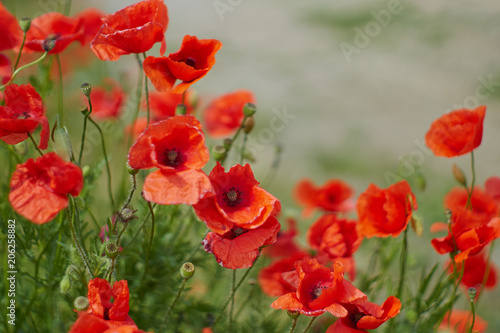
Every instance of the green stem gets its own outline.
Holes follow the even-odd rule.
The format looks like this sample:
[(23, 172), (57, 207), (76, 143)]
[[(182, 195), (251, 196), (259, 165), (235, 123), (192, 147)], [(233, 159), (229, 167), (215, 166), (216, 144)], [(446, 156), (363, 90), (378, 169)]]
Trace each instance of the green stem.
[(23, 37), (22, 42), (20, 47), (19, 52), (17, 56), (16, 61), (14, 67), (14, 69), (15, 71), (19, 63), (23, 48), (25, 43), (26, 37), (26, 32), (23, 32)]
[(60, 59), (59, 54), (56, 54), (56, 59), (58, 67), (59, 80), (58, 101), (58, 111), (59, 119), (61, 127), (63, 126), (64, 122), (64, 118), (63, 97), (63, 79), (62, 68)]
[(153, 209), (151, 203), (145, 199), (149, 209), (152, 219), (151, 231), (147, 252), (144, 271), (142, 279), (144, 281), (148, 268), (150, 255), (152, 243), (153, 243), (154, 236), (155, 222), (155, 217)]
[(313, 323), (317, 317), (313, 317), (306, 328), (303, 332), (304, 333), (306, 333), (311, 327)]
[(32, 133), (27, 132), (28, 137), (30, 138), (35, 147), (35, 148), (42, 157), (44, 155), (40, 148), (39, 147), (31, 134)]
[(244, 161), (244, 154), (247, 141), (248, 137), (248, 134), (246, 133), (244, 133), (244, 137), (242, 146), (241, 151), (240, 165), (242, 165)]
[(475, 301), (477, 307), (477, 303), (479, 300), (483, 290), (486, 286), (488, 278), (490, 273), (491, 267), (491, 258), (493, 251), (495, 240), (493, 240), (488, 251), (488, 255), (486, 264), (485, 273), (476, 298)]
[(113, 198), (112, 189), (112, 182), (110, 166), (107, 154), (105, 142), (103, 133), (99, 125), (89, 116), (88, 119), (98, 130), (100, 134), (104, 157), (106, 162), (107, 173), (108, 177), (108, 192), (111, 203), (112, 212), (116, 211), (115, 210), (115, 203)]
[(15, 78), (20, 71), (27, 68), (40, 62), (47, 56), (48, 52), (44, 52), (41, 57), (32, 62), (21, 67), (14, 71), (14, 72), (10, 80), (5, 84), (1, 86), (0, 85), (0, 90), (6, 89), (5, 88), (5, 87), (12, 83)]
[(289, 333), (293, 333), (295, 330), (297, 323), (299, 317), (295, 318), (294, 317), (292, 324), (292, 326), (289, 332)]
[(132, 182), (132, 187), (130, 191), (129, 195), (125, 203), (122, 208), (122, 210), (127, 207), (130, 203), (133, 197), (133, 195), (136, 189), (137, 189), (137, 185), (136, 174), (132, 174), (131, 176)]
[(471, 300), (470, 304), (471, 304), (472, 321), (471, 325), (469, 329), (469, 333), (471, 333), (473, 332), (473, 328), (475, 323), (475, 309), (474, 300)]
[[(148, 80), (147, 75), (144, 79), (145, 89), (146, 98), (147, 110), (147, 127), (149, 127), (150, 121), (150, 106), (149, 97), (148, 84)], [(145, 60), (146, 58), (146, 54), (144, 51), (143, 56)], [(141, 63), (141, 67), (142, 69), (142, 65)], [(140, 62), (140, 59), (139, 60)]]
[(221, 165), (223, 165), (225, 161), (234, 142), (237, 138), (244, 127), (244, 124), (247, 118), (246, 116), (245, 116), (241, 124), (236, 132), (233, 137), (231, 141), (226, 150), (226, 155), (220, 160)]
[(396, 297), (399, 299), (401, 299), (405, 277), (406, 270), (407, 256), (407, 249), (408, 245), (407, 234), (408, 228), (406, 228), (404, 232), (402, 247), (401, 257), (400, 258), (401, 263), (400, 272), (400, 278), (397, 292)]
[(233, 332), (233, 317), (235, 292), (236, 278), (236, 269), (233, 269), (232, 280), (232, 286), (231, 301), (229, 317), (229, 332)]
[(475, 165), (474, 153), (475, 152), (471, 151), (471, 170), (472, 174), (471, 187), (468, 197), (466, 205), (466, 209), (467, 208), (472, 210), (472, 206), (471, 199), (473, 192), (475, 184), (475, 176), (476, 178)]
[(173, 309), (180, 298), (181, 295), (183, 291), (188, 280), (189, 279), (183, 279), (183, 281), (174, 300), (170, 306), (167, 312), (163, 321), (162, 327), (163, 327), (168, 323), (169, 317)]
[(81, 165), (81, 163), (84, 147), (85, 142), (86, 130), (88, 118), (92, 112), (92, 105), (91, 101), (90, 96), (87, 96), (88, 103), (89, 105), (89, 109), (87, 113), (85, 114), (84, 121), (82, 136), (81, 143), (81, 147), (79, 155), (78, 164)]
[(88, 261), (86, 252), (83, 246), (78, 239), (77, 234), (76, 236), (75, 225), (76, 221), (75, 220), (77, 208), (76, 207), (76, 203), (73, 197), (69, 195), (70, 201), (70, 212), (71, 216), (70, 225), (73, 241), (88, 272), (92, 280), (94, 278)]
[(140, 103), (142, 94), (143, 72), (142, 63), (138, 54), (136, 54), (136, 58), (138, 62), (139, 66), (139, 74), (137, 87), (136, 94), (137, 103), (136, 104), (136, 109), (133, 120), (131, 130), (129, 134), (127, 146), (130, 147), (133, 137), (137, 120), (139, 114), (140, 108)]

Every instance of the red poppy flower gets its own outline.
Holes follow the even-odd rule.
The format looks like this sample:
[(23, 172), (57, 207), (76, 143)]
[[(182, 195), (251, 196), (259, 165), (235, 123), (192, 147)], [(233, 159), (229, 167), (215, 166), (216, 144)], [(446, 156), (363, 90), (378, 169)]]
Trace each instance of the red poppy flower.
[[(118, 118), (124, 101), (125, 93), (119, 84), (119, 83), (112, 79), (108, 78), (103, 81), (105, 87), (95, 86), (92, 87), (91, 99), (92, 105), (92, 118), (102, 120), (112, 118)], [(82, 98), (82, 103), (87, 104), (87, 99), (84, 95)]]
[(0, 31), (3, 31), (0, 35), (0, 51), (7, 50), (17, 47), (21, 42), (23, 35), (23, 33), (18, 23), (18, 19), (7, 10), (4, 5), (0, 1), (0, 17), (2, 18), (0, 21)]
[[(182, 103), (182, 94), (176, 94), (169, 92), (150, 92), (149, 97), (150, 109), (152, 114), (152, 118), (157, 121), (169, 118), (175, 116), (175, 112), (178, 105)], [(190, 91), (186, 92), (184, 104), (186, 105), (186, 114), (193, 114), (193, 107), (191, 101), (192, 95)]]
[(57, 54), (63, 51), (71, 43), (78, 40), (83, 46), (84, 38), (84, 28), (82, 20), (79, 18), (70, 18), (56, 12), (51, 12), (38, 17), (32, 20), (30, 28), (26, 35), (26, 40), (23, 50), (42, 52), (44, 52), (44, 42), (49, 39), (54, 41), (55, 45), (48, 54)]
[(3, 54), (0, 54), (0, 84), (4, 84), (8, 82), (12, 76), (12, 71), (11, 62), (9, 58)]
[(452, 221), (452, 234), (448, 233), (448, 235), (444, 237), (432, 239), (431, 244), (438, 253), (443, 254), (455, 251), (461, 251), (454, 258), (455, 262), (459, 263), (468, 258), (469, 255), (473, 255), (479, 252), (494, 239), (500, 237), (500, 218), (494, 218), (489, 222), (472, 229), (455, 229)]
[(0, 106), (0, 139), (8, 144), (16, 144), (23, 141), (28, 138), (27, 132), (33, 133), (40, 123), (42, 127), (40, 138), (39, 148), (43, 150), (47, 149), (50, 132), (49, 124), (44, 111), (41, 97), (31, 85), (21, 85), (11, 84), (5, 88), (5, 106)]
[(298, 232), (297, 227), (297, 222), (292, 218), (287, 218), (286, 221), (288, 225), (288, 229), (285, 231), (281, 230), (277, 236), (277, 241), (273, 244), (268, 246), (262, 250), (262, 253), (271, 258), (287, 257), (297, 252), (304, 252), (296, 243), (295, 238)]
[(499, 208), (493, 198), (478, 187), (474, 187), (469, 203), (470, 207), (467, 207), (468, 193), (463, 187), (455, 187), (444, 197), (444, 206), (452, 212), (454, 227), (457, 233), (458, 230), (463, 229), (475, 228), (489, 222), (494, 217), (499, 215)]
[[(440, 330), (445, 330), (450, 333), (465, 333), (469, 332), (470, 325), (472, 324), (472, 314), (468, 311), (461, 310), (457, 310), (453, 309), (450, 317), (449, 313), (446, 314), (438, 328)], [(476, 314), (474, 323), (473, 332), (482, 333), (486, 331), (487, 327), (487, 322), (480, 317)]]
[(77, 14), (74, 18), (81, 18), (84, 29), (84, 45), (89, 45), (99, 31), (103, 24), (102, 18), (106, 16), (106, 14), (100, 10), (95, 8), (88, 8)]
[(393, 296), (389, 296), (384, 303), (380, 306), (376, 304), (366, 301), (354, 304), (347, 304), (343, 306), (348, 310), (348, 315), (339, 319), (331, 326), (327, 329), (325, 333), (359, 333), (361, 332), (368, 333), (367, 329), (375, 329), (388, 320), (396, 316), (400, 312), (401, 304), (400, 300)]
[(296, 291), (296, 287), (283, 278), (282, 274), (292, 271), (295, 271), (295, 262), (299, 261), (308, 256), (306, 252), (301, 251), (299, 252), (294, 252), (288, 257), (275, 261), (260, 271), (258, 277), (258, 281), (261, 288), (264, 293), (272, 297), (277, 297)]
[[(123, 280), (114, 282), (112, 289), (108, 281), (100, 278), (96, 278), (89, 281), (88, 288), (88, 294), (89, 308), (86, 312), (80, 313), (79, 317), (70, 329), (69, 333), (96, 333), (107, 332), (108, 329), (128, 325), (137, 328), (135, 324), (128, 314), (129, 310), (129, 291), (127, 281)], [(113, 302), (110, 301), (113, 297)]]
[(141, 169), (160, 168), (147, 176), (143, 188), (144, 196), (149, 201), (164, 204), (194, 204), (211, 189), (210, 181), (204, 172), (200, 170), (209, 160), (209, 153), (206, 147), (201, 125), (192, 115), (178, 115), (166, 120), (150, 125), (131, 148), (128, 157), (129, 165), (135, 169)]
[(327, 181), (324, 185), (317, 187), (308, 179), (304, 179), (295, 186), (294, 193), (296, 201), (305, 207), (303, 213), (304, 216), (310, 216), (314, 209), (319, 208), (329, 212), (345, 212), (353, 209), (354, 205), (350, 198), (353, 194), (353, 189), (347, 184), (341, 180), (335, 179)]
[(206, 196), (193, 206), (198, 217), (207, 224), (211, 230), (221, 235), (226, 233), (235, 226), (250, 229), (256, 228), (263, 224), (271, 216), (276, 214), (281, 208), (280, 202), (276, 198), (266, 191), (258, 186), (260, 184), (255, 179), (249, 163), (244, 166), (238, 165), (234, 166), (226, 173), (219, 162), (211, 172), (209, 177), (213, 187), (213, 192)]
[[(202, 78), (208, 73), (215, 63), (215, 53), (222, 47), (222, 43), (214, 39), (198, 39), (197, 37), (186, 35), (183, 40), (181, 47), (177, 52), (171, 54), (167, 57), (147, 57), (144, 61), (143, 66), (145, 73), (158, 91), (163, 92), (168, 91), (179, 94), (184, 92), (194, 83)], [(174, 83), (178, 80), (182, 81), (174, 87)]]
[(486, 108), (485, 106), (480, 106), (474, 110), (464, 109), (456, 110), (444, 115), (433, 122), (425, 137), (426, 143), (436, 156), (451, 157), (459, 156), (470, 152), (480, 145), (482, 140), (483, 124)]
[(213, 253), (218, 263), (223, 267), (231, 269), (238, 269), (251, 267), (259, 254), (261, 247), (274, 243), (276, 240), (276, 236), (280, 229), (280, 225), (276, 218), (270, 216), (265, 223), (254, 229), (244, 229), (236, 225), (222, 236), (214, 232), (209, 232), (202, 242), (204, 246), (205, 251), (209, 253)]
[[(148, 333), (139, 329), (134, 325), (122, 325), (122, 326), (111, 328), (110, 328), (103, 332), (104, 333)], [(91, 331), (94, 332), (96, 331)]]
[(344, 317), (348, 315), (348, 311), (345, 306), (353, 303), (357, 304), (366, 300), (367, 296), (356, 288), (349, 282), (344, 279), (344, 270), (343, 265), (335, 261), (333, 271), (326, 267), (319, 264), (316, 259), (311, 259), (306, 257), (301, 261), (295, 263), (297, 279), (290, 276), (284, 276), (292, 285), (296, 286), (296, 291), (283, 295), (271, 304), (272, 308), (296, 311), (308, 316), (317, 316), (325, 312), (329, 312), (336, 317)]
[(492, 197), (495, 202), (497, 203), (497, 206), (500, 206), (500, 177), (495, 176), (488, 178), (485, 182), (485, 191), (488, 195)]
[[(354, 280), (356, 273), (354, 260), (353, 256), (354, 252), (358, 249), (362, 241), (362, 237), (359, 236), (357, 230), (357, 222), (337, 217), (335, 214), (327, 214), (319, 218), (309, 229), (307, 233), (307, 238), (311, 248), (318, 250), (318, 257), (326, 256), (325, 260), (343, 259), (343, 264), (351, 279)], [(319, 259), (319, 261), (324, 261)]]
[(103, 24), (101, 28), (91, 43), (91, 49), (100, 60), (109, 60), (114, 61), (119, 59), (123, 55), (134, 53), (142, 53), (150, 50), (155, 43), (161, 42), (160, 54), (164, 54), (166, 47), (164, 36), (169, 21), (168, 17), (167, 8), (162, 0), (146, 0), (129, 6), (113, 14), (105, 16), (102, 20)]
[(255, 103), (255, 98), (252, 92), (245, 90), (239, 90), (223, 95), (211, 101), (210, 103), (204, 111), (204, 120), (207, 131), (212, 137), (222, 137), (230, 135), (240, 127), (244, 118), (243, 108), (246, 103)]
[(10, 182), (11, 190), (9, 196), (9, 201), (13, 207), (18, 213), (34, 223), (41, 224), (48, 222), (54, 218), (61, 210), (67, 207), (68, 203), (67, 193), (73, 196), (78, 196), (83, 186), (83, 175), (80, 168), (70, 162), (66, 162), (55, 153), (52, 152), (36, 159), (28, 159), (26, 163), (17, 165)]
[[(480, 290), (486, 273), (486, 269), (487, 263), (485, 256), (484, 251), (482, 251), (475, 255), (470, 256), (461, 263), (457, 264), (457, 271), (461, 271), (462, 267), (464, 267), (464, 270), (461, 282), (461, 284), (467, 288), (474, 287), (478, 291)], [(489, 267), (489, 272), (487, 277), (486, 282), (484, 287), (488, 288), (492, 288), (496, 286), (497, 280), (496, 268), (491, 261)], [(449, 264), (448, 268), (449, 274), (453, 273), (453, 266)]]
[(409, 185), (405, 179), (399, 182), (390, 186), (386, 189), (381, 189), (374, 184), (370, 184), (367, 190), (358, 197), (357, 207), (359, 222), (359, 232), (368, 238), (374, 237), (389, 237), (387, 236), (397, 237), (406, 227), (412, 216), (412, 211), (417, 209), (416, 199)]

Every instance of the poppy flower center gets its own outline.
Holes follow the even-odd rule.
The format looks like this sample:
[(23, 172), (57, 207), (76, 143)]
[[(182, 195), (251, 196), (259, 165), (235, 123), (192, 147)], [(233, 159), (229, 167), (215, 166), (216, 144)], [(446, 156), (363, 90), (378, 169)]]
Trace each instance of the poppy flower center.
[(237, 205), (242, 202), (243, 197), (242, 192), (237, 189), (238, 188), (232, 187), (229, 190), (223, 193), (223, 200), (228, 206), (233, 207)]
[(183, 163), (185, 159), (183, 154), (178, 149), (172, 148), (174, 149), (166, 149), (163, 154), (162, 159), (162, 164), (172, 167), (177, 167)]
[(110, 320), (109, 314), (110, 308), (106, 307), (104, 308), (103, 319), (106, 320)]
[(14, 113), (13, 119), (27, 119), (31, 117), (31, 116), (28, 112), (24, 111), (26, 112), (15, 114)]
[(187, 65), (192, 67), (195, 68), (196, 62), (195, 58), (189, 57), (185, 60), (184, 61), (186, 64)]
[(318, 285), (314, 287), (310, 294), (313, 300), (315, 300), (319, 297), (321, 296), (323, 290), (327, 288), (326, 286), (320, 286)]

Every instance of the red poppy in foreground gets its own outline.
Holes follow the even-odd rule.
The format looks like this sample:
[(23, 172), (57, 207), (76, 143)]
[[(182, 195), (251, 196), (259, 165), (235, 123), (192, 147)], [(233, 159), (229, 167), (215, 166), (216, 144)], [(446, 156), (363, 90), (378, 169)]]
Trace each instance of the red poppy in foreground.
[(60, 211), (68, 206), (68, 201), (67, 194), (74, 196), (78, 196), (83, 186), (83, 175), (81, 169), (74, 164), (70, 162), (65, 161), (55, 153), (52, 152), (36, 159), (28, 159), (25, 164), (18, 164), (12, 176), (10, 184), (11, 190), (9, 194), (9, 201), (14, 209), (20, 214), (36, 224), (42, 224), (48, 222), (54, 218)]
[(353, 194), (353, 189), (347, 184), (341, 180), (335, 179), (330, 180), (321, 186), (316, 186), (308, 179), (303, 179), (294, 187), (294, 197), (298, 203), (304, 206), (303, 216), (309, 216), (316, 209), (318, 208), (328, 212), (344, 212), (354, 209), (354, 204), (350, 199)]
[(388, 320), (399, 314), (401, 307), (401, 303), (399, 299), (393, 296), (389, 296), (384, 303), (380, 306), (374, 303), (366, 301), (354, 304), (348, 304), (344, 305), (348, 311), (348, 315), (339, 319), (331, 326), (327, 329), (325, 333), (368, 333), (367, 329), (371, 330), (377, 328)]
[(473, 110), (465, 109), (456, 110), (442, 116), (433, 122), (425, 137), (426, 143), (436, 156), (453, 157), (463, 155), (470, 152), (480, 145), (482, 140), (483, 124), (486, 108), (485, 106), (480, 106)]
[(223, 235), (220, 235), (214, 232), (209, 232), (202, 242), (206, 252), (214, 254), (218, 263), (223, 267), (231, 269), (238, 269), (251, 267), (259, 254), (261, 247), (274, 243), (276, 240), (276, 236), (280, 229), (280, 225), (276, 218), (270, 216), (265, 223), (254, 229), (245, 229), (235, 226)]
[(23, 50), (41, 52), (45, 51), (47, 40), (52, 40), (55, 44), (48, 54), (57, 54), (63, 51), (70, 44), (75, 41), (79, 41), (83, 46), (84, 38), (84, 28), (82, 20), (79, 18), (70, 18), (59, 13), (55, 12), (51, 12), (38, 17), (32, 20), (30, 28), (26, 35), (26, 41)]
[[(89, 281), (88, 288), (88, 294), (89, 308), (87, 311), (79, 313), (79, 317), (70, 329), (69, 333), (99, 333), (106, 332), (110, 329), (126, 325), (131, 327), (137, 329), (135, 324), (128, 314), (129, 310), (129, 290), (127, 281), (123, 280), (114, 282), (112, 289), (108, 281), (100, 278), (96, 278)], [(128, 328), (123, 330), (111, 330), (110, 332), (129, 332)], [(113, 302), (110, 301), (113, 297)]]
[(23, 35), (23, 33), (19, 25), (18, 20), (15, 16), (6, 9), (4, 5), (0, 1), (0, 17), (2, 18), (0, 21), (0, 31), (3, 31), (0, 35), (0, 51), (8, 50), (20, 45)]
[(205, 173), (200, 170), (209, 160), (209, 153), (206, 147), (201, 125), (193, 116), (187, 115), (183, 116), (179, 115), (151, 125), (140, 135), (135, 144), (131, 147), (128, 157), (129, 166), (135, 169), (141, 169), (160, 168), (147, 176), (143, 188), (145, 200), (167, 205), (172, 204), (194, 204), (211, 189), (210, 181)]
[(204, 120), (207, 132), (213, 137), (222, 137), (230, 135), (240, 127), (244, 118), (243, 108), (246, 103), (255, 103), (255, 98), (252, 92), (245, 90), (238, 90), (231, 93), (226, 94), (212, 100), (204, 111)]
[[(121, 109), (125, 97), (125, 93), (119, 84), (119, 83), (112, 79), (108, 78), (104, 80), (104, 87), (98, 86), (93, 86), (91, 94), (92, 111), (91, 118), (102, 120), (112, 118), (118, 118), (120, 114)], [(82, 103), (87, 104), (87, 97), (82, 95)]]
[[(472, 323), (472, 315), (470, 311), (458, 310), (453, 309), (450, 317), (448, 312), (444, 317), (441, 323), (438, 328), (438, 333), (442, 330), (447, 333), (468, 333), (470, 326)], [(487, 327), (487, 322), (480, 317), (476, 314), (474, 323), (473, 332), (478, 333), (482, 333), (486, 331)]]
[(25, 140), (28, 138), (28, 132), (33, 133), (40, 123), (42, 127), (40, 138), (39, 148), (43, 150), (47, 149), (50, 132), (49, 124), (44, 111), (42, 100), (40, 96), (31, 85), (21, 85), (11, 84), (5, 88), (5, 106), (0, 106), (0, 139), (8, 144), (16, 144)]
[(164, 36), (169, 21), (168, 17), (167, 8), (162, 0), (147, 0), (129, 6), (113, 14), (103, 17), (103, 25), (91, 43), (91, 49), (100, 60), (109, 60), (114, 61), (119, 59), (123, 55), (134, 53), (142, 53), (150, 50), (155, 43), (161, 42), (160, 54), (164, 54), (166, 47)]
[[(215, 63), (215, 53), (222, 47), (222, 43), (214, 39), (198, 39), (197, 37), (188, 35), (184, 37), (180, 50), (171, 54), (167, 57), (156, 57), (150, 56), (145, 59), (143, 64), (144, 72), (158, 91), (163, 92), (168, 91), (179, 94), (184, 92), (193, 84), (202, 78), (208, 73)], [(182, 81), (174, 87), (177, 80)]]
[(367, 190), (358, 197), (357, 208), (359, 220), (359, 230), (360, 234), (369, 238), (374, 237), (387, 237), (389, 236), (396, 237), (405, 229), (412, 216), (412, 211), (417, 209), (416, 199), (409, 185), (405, 179), (399, 182), (390, 186), (386, 189), (381, 189), (374, 184), (370, 184)]
[(319, 264), (316, 259), (305, 258), (295, 263), (296, 272), (295, 276), (290, 273), (283, 277), (296, 288), (296, 291), (285, 294), (271, 304), (272, 308), (295, 311), (308, 316), (318, 316), (325, 312), (328, 312), (337, 317), (344, 317), (348, 315), (348, 309), (350, 304), (357, 304), (366, 301), (367, 296), (357, 289), (349, 282), (344, 279), (344, 269), (341, 263), (335, 262), (333, 271), (326, 267)]
[(280, 201), (259, 186), (259, 182), (255, 180), (252, 170), (249, 164), (242, 166), (240, 164), (233, 166), (227, 173), (219, 162), (209, 174), (210, 181), (213, 187), (213, 191), (202, 199), (197, 204), (193, 206), (198, 217), (207, 224), (210, 229), (220, 235), (224, 235), (235, 226), (247, 229), (253, 229), (259, 227), (267, 221), (270, 216), (273, 216), (281, 210)]

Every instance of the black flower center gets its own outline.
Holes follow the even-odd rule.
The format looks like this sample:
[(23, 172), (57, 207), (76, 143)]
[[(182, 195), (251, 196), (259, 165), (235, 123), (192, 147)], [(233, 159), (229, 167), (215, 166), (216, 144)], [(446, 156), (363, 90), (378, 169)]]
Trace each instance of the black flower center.
[(323, 290), (327, 288), (328, 287), (324, 286), (316, 285), (318, 286), (314, 286), (314, 287), (310, 294), (313, 300), (315, 300), (321, 296)]
[(196, 62), (197, 61), (193, 58), (191, 57), (188, 57), (184, 62), (189, 66), (193, 67), (194, 68), (195, 68)]
[(103, 319), (106, 320), (110, 320), (109, 314), (110, 308), (106, 307), (104, 309)]
[(29, 113), (25, 111), (26, 112), (18, 113), (14, 114), (12, 118), (13, 119), (27, 119), (31, 117), (31, 115)]
[(167, 149), (163, 152), (162, 161), (163, 164), (172, 167), (177, 167), (182, 164), (185, 160), (185, 158), (183, 154), (178, 149), (174, 148), (172, 149)]
[(230, 190), (224, 192), (223, 195), (223, 200), (228, 206), (233, 207), (241, 203), (241, 202), (243, 198), (243, 193), (238, 189), (234, 187), (232, 187), (228, 189)]

